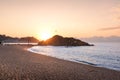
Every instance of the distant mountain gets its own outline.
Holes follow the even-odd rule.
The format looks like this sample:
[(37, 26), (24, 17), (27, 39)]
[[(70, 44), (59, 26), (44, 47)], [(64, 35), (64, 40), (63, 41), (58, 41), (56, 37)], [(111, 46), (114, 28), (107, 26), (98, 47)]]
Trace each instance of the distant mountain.
[(14, 41), (18, 40), (18, 38), (14, 38), (9, 36), (4, 35), (0, 35), (0, 42), (10, 41)]
[(12, 43), (17, 42), (37, 42), (35, 43), (39, 42), (39, 40), (33, 37), (28, 37), (16, 38), (4, 35), (0, 35), (0, 42), (14, 42)]
[(109, 37), (97, 37), (85, 38), (79, 38), (82, 40), (90, 42), (120, 42), (120, 37), (116, 36), (111, 36)]
[(38, 44), (39, 40), (33, 37), (23, 37), (18, 40), (21, 42), (37, 42)]
[(63, 37), (59, 35), (56, 35), (51, 38), (45, 41), (41, 41), (37, 44), (40, 45), (45, 45), (58, 46), (91, 46), (91, 45), (78, 39), (75, 39), (71, 37)]

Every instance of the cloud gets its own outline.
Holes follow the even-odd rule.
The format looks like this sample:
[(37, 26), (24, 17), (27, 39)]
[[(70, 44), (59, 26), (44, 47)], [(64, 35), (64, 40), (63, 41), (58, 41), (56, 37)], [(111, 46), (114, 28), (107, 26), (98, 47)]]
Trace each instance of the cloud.
[(120, 29), (120, 25), (119, 27), (112, 27), (104, 28), (98, 29), (102, 31), (109, 30), (113, 30)]

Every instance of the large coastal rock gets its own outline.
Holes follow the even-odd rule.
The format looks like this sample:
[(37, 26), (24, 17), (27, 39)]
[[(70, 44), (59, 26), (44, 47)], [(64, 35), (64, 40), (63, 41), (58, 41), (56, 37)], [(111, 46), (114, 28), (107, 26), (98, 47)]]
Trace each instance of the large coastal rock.
[(56, 35), (51, 38), (45, 41), (41, 41), (37, 44), (39, 45), (46, 46), (44, 45), (57, 46), (91, 46), (91, 45), (78, 39), (75, 39), (71, 37), (64, 37), (57, 35)]

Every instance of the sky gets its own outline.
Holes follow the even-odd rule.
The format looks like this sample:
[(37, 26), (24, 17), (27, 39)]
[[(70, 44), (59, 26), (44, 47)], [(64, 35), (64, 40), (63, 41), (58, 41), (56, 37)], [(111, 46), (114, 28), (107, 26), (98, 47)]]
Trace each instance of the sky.
[(56, 34), (64, 36), (80, 38), (90, 37), (97, 36), (101, 36), (105, 37), (112, 36), (120, 36), (120, 0), (0, 0), (0, 34), (5, 34), (11, 36), (16, 37), (33, 36), (38, 38), (41, 34), (45, 32), (49, 34), (56, 35)]

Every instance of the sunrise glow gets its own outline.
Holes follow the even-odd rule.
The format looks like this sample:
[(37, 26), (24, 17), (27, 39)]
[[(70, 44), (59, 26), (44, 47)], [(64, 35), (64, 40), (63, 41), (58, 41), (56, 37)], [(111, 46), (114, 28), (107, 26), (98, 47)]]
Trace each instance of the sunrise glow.
[(44, 40), (44, 41), (52, 37), (53, 36), (52, 32), (48, 31), (44, 31), (39, 34), (39, 38), (40, 40)]
[(46, 40), (51, 37), (49, 33), (45, 33), (41, 34), (40, 38), (42, 39), (40, 40)]
[(1, 11), (0, 18), (0, 34), (4, 34), (15, 37), (32, 36), (33, 36), (41, 40), (45, 40), (50, 37), (52, 36), (51, 32), (55, 34), (59, 34), (63, 36), (68, 36), (72, 37), (81, 38), (85, 37), (87, 38), (97, 36), (107, 37), (112, 36), (120, 36), (120, 0), (74, 0), (11, 0), (0, 0), (0, 13)]

